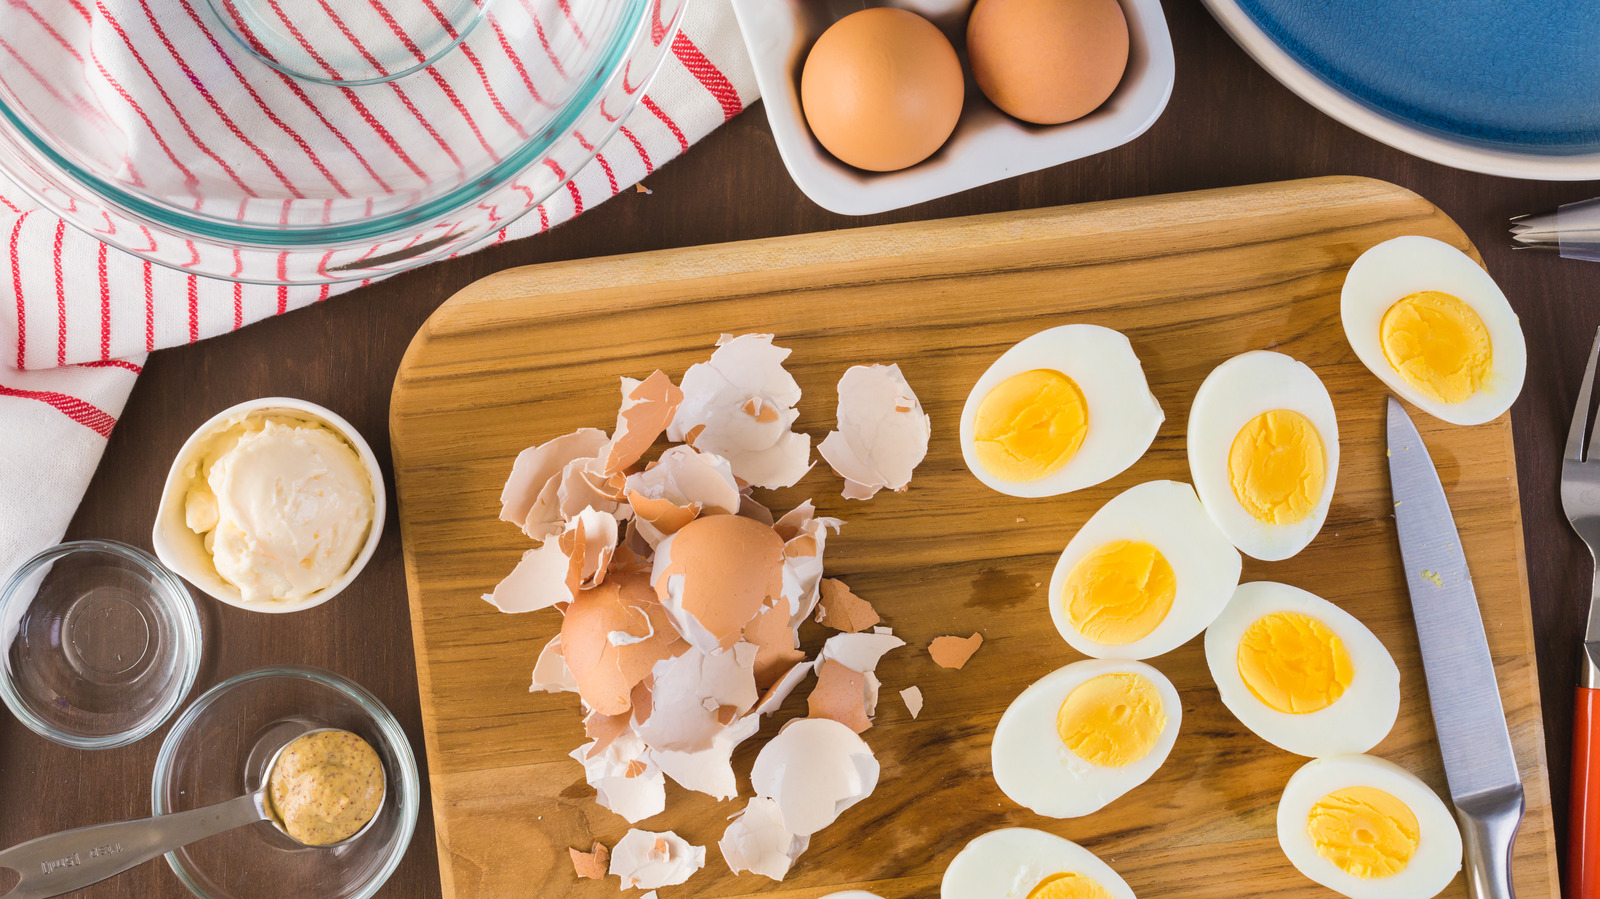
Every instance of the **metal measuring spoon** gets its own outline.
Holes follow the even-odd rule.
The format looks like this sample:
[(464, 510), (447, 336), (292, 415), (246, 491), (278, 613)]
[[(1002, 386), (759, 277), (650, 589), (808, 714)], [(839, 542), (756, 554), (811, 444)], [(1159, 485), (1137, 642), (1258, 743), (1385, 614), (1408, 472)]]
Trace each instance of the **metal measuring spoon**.
[[(273, 773), (284, 751), (300, 738), (336, 728), (314, 728), (285, 743), (272, 756), (260, 789), (229, 801), (183, 812), (74, 829), (40, 837), (0, 852), (0, 869), (11, 869), (21, 876), (9, 891), (0, 893), (6, 899), (46, 899), (86, 887), (193, 842), (259, 821), (267, 821), (292, 840), (270, 809), (267, 794)], [(386, 789), (372, 815), (357, 832), (339, 842), (317, 845), (311, 848), (332, 848), (350, 843), (371, 828), (389, 795)]]

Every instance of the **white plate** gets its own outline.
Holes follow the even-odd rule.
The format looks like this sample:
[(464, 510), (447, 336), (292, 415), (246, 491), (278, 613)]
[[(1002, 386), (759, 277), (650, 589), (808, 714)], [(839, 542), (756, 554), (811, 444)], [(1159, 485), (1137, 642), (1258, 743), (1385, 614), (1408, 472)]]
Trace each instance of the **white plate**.
[[(1171, 39), (1159, 0), (1121, 0), (1131, 33), (1128, 67), (1117, 90), (1103, 106), (1082, 119), (1055, 126), (1027, 125), (1000, 112), (974, 87), (969, 73), (964, 110), (950, 141), (929, 159), (899, 172), (871, 173), (840, 163), (813, 138), (805, 122), (799, 99), (799, 74), (810, 47), (831, 22), (818, 0), (732, 0), (781, 157), (797, 185), (817, 204), (839, 214), (866, 215), (907, 206), (1099, 153), (1131, 141), (1150, 127), (1164, 110), (1173, 88), (1175, 67)], [(965, 63), (966, 4), (952, 0), (896, 0), (887, 4), (929, 14), (956, 46)]]

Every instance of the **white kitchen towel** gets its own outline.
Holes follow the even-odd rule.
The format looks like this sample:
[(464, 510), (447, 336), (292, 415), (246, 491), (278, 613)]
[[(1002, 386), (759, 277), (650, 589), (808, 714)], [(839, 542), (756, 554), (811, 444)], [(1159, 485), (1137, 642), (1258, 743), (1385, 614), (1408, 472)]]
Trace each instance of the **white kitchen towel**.
[[(0, 176), (0, 282), (14, 293), (14, 307), (0, 312), (0, 579), (35, 552), (58, 541), (75, 512), (147, 353), (235, 330), (255, 321), (314, 303), (358, 286), (282, 287), (244, 285), (157, 266), (110, 247), (53, 216)], [(626, 124), (563, 188), (497, 234), (491, 243), (531, 236), (565, 221), (638, 182), (757, 99), (754, 77), (728, 0), (692, 0), (663, 68)], [(66, 29), (50, 27), (52, 15), (114, 18), (117, 8), (134, 4), (112, 0), (0, 0), (56, 40)], [(25, 76), (24, 56), (0, 33), (0, 78)], [(173, 94), (200, 88), (201, 78), (158, 84), (186, 109), (204, 107)], [(120, 89), (148, 98), (158, 90), (154, 74), (142, 81), (129, 78)], [(227, 65), (226, 48), (214, 44), (212, 65)], [(200, 52), (184, 64), (199, 66), (211, 58)], [(179, 129), (163, 138), (181, 144), (185, 134)]]

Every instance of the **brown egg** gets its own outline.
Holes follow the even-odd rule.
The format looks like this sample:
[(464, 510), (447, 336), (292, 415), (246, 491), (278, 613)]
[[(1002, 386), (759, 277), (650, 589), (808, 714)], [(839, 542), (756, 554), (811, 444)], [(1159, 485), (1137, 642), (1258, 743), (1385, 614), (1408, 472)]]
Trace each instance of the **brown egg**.
[(672, 603), (672, 576), (682, 574), (681, 605), (683, 612), (693, 617), (725, 651), (740, 641), (745, 627), (763, 608), (776, 602), (782, 591), (784, 543), (772, 528), (740, 515), (713, 515), (695, 519), (673, 534), (664, 564), (658, 555), (655, 588), (662, 603)]
[(931, 22), (911, 12), (893, 8), (867, 8), (837, 21), (819, 38), (806, 59), (801, 79), (801, 102), (810, 129), (827, 151), (848, 164), (871, 171), (894, 171), (919, 163), (940, 148), (953, 132), (963, 106), (964, 84), (959, 59), (948, 39)]
[[(683, 653), (688, 647), (672, 626), (645, 574), (622, 573), (591, 589), (580, 592), (568, 607), (561, 631), (563, 654), (584, 701), (597, 713), (607, 716), (621, 715), (630, 709), (632, 689), (649, 675), (655, 662)], [(624, 632), (641, 639), (618, 646), (608, 638), (611, 632)]]
[(1095, 110), (1109, 98), (1123, 77), (1129, 54), (1129, 34), (1125, 15), (1117, 0), (978, 0), (968, 23), (967, 38), (968, 59), (978, 86), (995, 105), (1014, 117), (1037, 124), (1057, 124), (1075, 120)]

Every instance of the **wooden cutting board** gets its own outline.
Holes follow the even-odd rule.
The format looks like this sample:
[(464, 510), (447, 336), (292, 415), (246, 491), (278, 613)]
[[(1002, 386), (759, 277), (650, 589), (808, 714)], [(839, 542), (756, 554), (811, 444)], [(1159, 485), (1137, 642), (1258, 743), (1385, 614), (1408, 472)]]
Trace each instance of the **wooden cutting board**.
[[(840, 499), (841, 481), (821, 464), (795, 488), (764, 495), (780, 511), (807, 497), (848, 523), (828, 545), (827, 568), (875, 605), (907, 643), (878, 667), (885, 687), (875, 726), (864, 734), (883, 766), (878, 791), (817, 836), (785, 882), (729, 874), (714, 844), (741, 801), (719, 804), (669, 785), (668, 812), (641, 824), (707, 846), (707, 866), (685, 886), (662, 888), (662, 898), (767, 895), (813, 899), (840, 888), (867, 888), (888, 898), (937, 896), (943, 869), (967, 840), (1004, 825), (1039, 827), (1080, 842), (1114, 866), (1141, 897), (1328, 897), (1287, 863), (1275, 840), (1275, 805), (1284, 782), (1304, 761), (1255, 738), (1219, 703), (1198, 639), (1154, 661), (1184, 696), (1182, 730), (1168, 762), (1148, 783), (1086, 819), (1053, 821), (1024, 810), (1000, 794), (990, 774), (990, 735), (1005, 706), (1029, 683), (1078, 657), (1053, 630), (1044, 595), (1057, 554), (1083, 521), (1112, 495), (1149, 478), (1188, 479), (1184, 440), (1187, 411), (1200, 381), (1217, 363), (1245, 350), (1274, 348), (1312, 365), (1332, 392), (1344, 446), (1336, 496), (1320, 538), (1291, 561), (1245, 564), (1245, 579), (1280, 579), (1320, 594), (1359, 616), (1388, 646), (1403, 673), (1400, 721), (1376, 751), (1445, 791), (1397, 546), (1381, 438), (1385, 390), (1349, 350), (1337, 316), (1343, 272), (1362, 250), (1393, 235), (1423, 233), (1475, 252), (1457, 225), (1424, 199), (1389, 183), (1331, 178), (568, 262), (506, 271), (471, 285), (439, 309), (413, 340), (394, 385), (391, 430), (438, 847), (446, 897), (615, 897), (619, 881), (577, 881), (566, 849), (619, 839), (629, 825), (597, 805), (569, 751), (583, 742), (576, 697), (527, 692), (536, 653), (560, 626), (555, 611), (505, 616), (480, 599), (532, 544), (497, 517), (500, 487), (518, 450), (582, 426), (613, 426), (620, 374), (642, 377), (659, 367), (675, 378), (710, 353), (719, 333), (775, 332), (805, 393), (796, 427), (820, 437), (833, 425), (836, 380), (851, 363), (898, 361), (933, 419), (933, 443), (908, 492), (857, 502)], [(1149, 454), (1119, 478), (1068, 496), (1023, 501), (988, 491), (962, 467), (957, 415), (974, 380), (1007, 347), (1038, 329), (1072, 322), (1102, 323), (1128, 335), (1168, 416)], [(1519, 897), (1556, 897), (1556, 869), (1512, 439), (1507, 418), (1476, 428), (1453, 428), (1418, 413), (1469, 554), (1529, 804), (1514, 860)], [(937, 669), (924, 650), (934, 636), (978, 631), (986, 642), (964, 671)], [(734, 757), (744, 791), (755, 751), (781, 722), (803, 710), (806, 685)], [(927, 708), (913, 721), (896, 692), (919, 685)], [(814, 623), (802, 632), (810, 651), (825, 635)], [(1443, 895), (1466, 896), (1460, 876)]]

